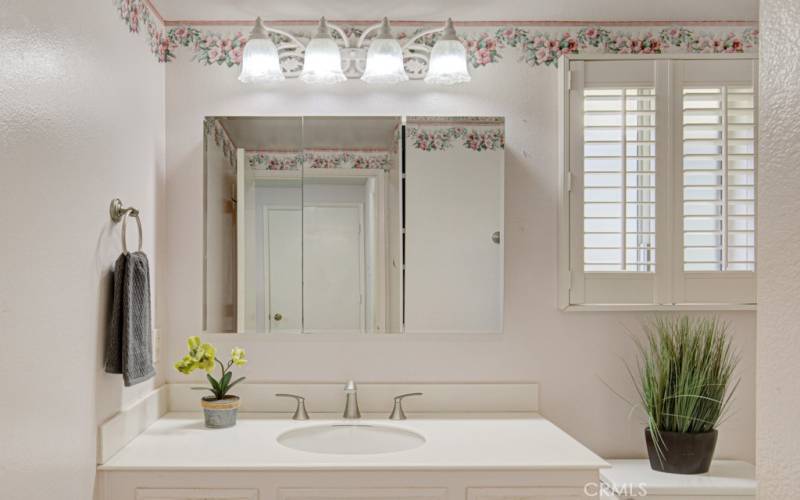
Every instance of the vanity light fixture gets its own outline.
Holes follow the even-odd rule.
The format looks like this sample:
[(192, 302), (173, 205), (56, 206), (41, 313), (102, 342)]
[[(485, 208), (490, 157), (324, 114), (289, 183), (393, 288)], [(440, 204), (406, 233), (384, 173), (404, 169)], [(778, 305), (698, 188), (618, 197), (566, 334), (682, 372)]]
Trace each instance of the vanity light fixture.
[(372, 41), (367, 52), (366, 67), (361, 79), (369, 84), (394, 84), (409, 80), (409, 78), (405, 70), (403, 58), (403, 49), (398, 41), (393, 37), (389, 23), (388, 18), (384, 17), (380, 26), (378, 35)]
[[(323, 17), (313, 38), (306, 45), (288, 32), (266, 26), (258, 17), (249, 39), (244, 48), (241, 72), (239, 78), (240, 82), (278, 81), (290, 77), (298, 77), (306, 83), (332, 84), (359, 77), (365, 82), (371, 84), (394, 84), (414, 79), (424, 79), (427, 83), (449, 85), (468, 82), (472, 79), (468, 73), (466, 48), (458, 38), (450, 18), (443, 27), (419, 32), (408, 38), (402, 46), (392, 34), (388, 19), (384, 17), (381, 22), (364, 29), (353, 48), (345, 31), (340, 27), (330, 23)], [(426, 36), (442, 33), (431, 49), (425, 42)], [(271, 39), (269, 32), (281, 35), (282, 39), (277, 46)], [(338, 33), (341, 42), (333, 38), (332, 29)], [(410, 77), (405, 66), (408, 61), (414, 62), (410, 66)], [(369, 40), (368, 35), (378, 32)]]
[(303, 69), (300, 77), (305, 83), (330, 84), (346, 81), (346, 77), (342, 69), (342, 59), (339, 47), (332, 37), (326, 19), (322, 17), (316, 34), (309, 42), (306, 48)]
[(275, 81), (285, 80), (280, 64), (278, 48), (270, 38), (268, 33), (264, 26), (260, 17), (255, 20), (255, 25), (245, 46), (242, 57), (241, 71), (238, 80), (243, 83)]
[(428, 71), (424, 81), (430, 84), (437, 84), (450, 85), (469, 82), (471, 78), (467, 66), (467, 54), (465, 46), (457, 37), (453, 24), (452, 19), (448, 18), (442, 35), (434, 45), (431, 51)]

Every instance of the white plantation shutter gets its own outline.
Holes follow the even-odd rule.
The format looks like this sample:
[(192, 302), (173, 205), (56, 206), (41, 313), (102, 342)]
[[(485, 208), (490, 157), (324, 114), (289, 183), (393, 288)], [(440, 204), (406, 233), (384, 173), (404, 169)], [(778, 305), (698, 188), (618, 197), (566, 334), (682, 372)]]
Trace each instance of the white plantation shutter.
[(569, 207), (568, 304), (618, 305), (737, 304), (754, 303), (756, 143), (754, 61), (747, 59), (710, 60), (652, 60), (571, 60), (565, 75), (565, 167), (565, 184)]
[(756, 124), (755, 63), (751, 60), (728, 60), (723, 61), (683, 61), (676, 63), (674, 83), (675, 152), (680, 174), (676, 177), (677, 189), (681, 202), (676, 214), (679, 223), (675, 233), (677, 243), (674, 276), (676, 301), (711, 303), (755, 303), (756, 237)]
[(683, 225), (684, 250), (683, 265), (685, 271), (755, 271), (755, 133), (753, 88), (737, 86), (683, 88), (683, 192), (684, 198)]
[(656, 283), (659, 266), (657, 215), (657, 201), (664, 193), (657, 179), (657, 165), (664, 160), (657, 143), (661, 134), (666, 132), (665, 123), (659, 122), (658, 110), (669, 107), (664, 84), (666, 80), (666, 62), (642, 61), (575, 61), (571, 63), (570, 114), (573, 126), (570, 131), (571, 211), (576, 216), (570, 237), (574, 243), (571, 261), (570, 298), (577, 303), (632, 304), (647, 304), (656, 300)]
[(655, 268), (655, 179), (656, 97), (654, 87), (619, 87), (615, 88), (585, 88), (583, 92), (583, 226), (584, 272), (622, 271), (637, 272), (653, 272)]

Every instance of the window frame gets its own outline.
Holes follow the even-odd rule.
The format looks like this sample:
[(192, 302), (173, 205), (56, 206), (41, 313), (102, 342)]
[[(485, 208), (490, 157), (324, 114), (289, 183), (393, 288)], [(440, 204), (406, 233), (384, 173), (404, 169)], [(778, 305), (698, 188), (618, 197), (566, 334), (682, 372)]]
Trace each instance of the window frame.
[[(653, 54), (645, 55), (581, 54), (563, 56), (558, 73), (558, 133), (559, 165), (558, 238), (558, 307), (566, 311), (703, 311), (756, 310), (756, 302), (728, 302), (724, 301), (692, 302), (677, 302), (679, 283), (683, 282), (683, 243), (682, 224), (671, 223), (678, 207), (682, 207), (682, 197), (678, 187), (683, 177), (683, 169), (676, 166), (680, 160), (674, 156), (682, 149), (682, 141), (675, 135), (680, 125), (676, 105), (681, 99), (673, 89), (676, 83), (673, 61), (695, 60), (750, 60), (755, 66), (753, 81), (756, 120), (758, 111), (757, 54)], [(578, 75), (570, 70), (574, 61), (634, 61), (638, 60), (653, 61), (656, 70), (652, 87), (668, 88), (668, 95), (660, 95), (656, 90), (659, 129), (668, 132), (667, 152), (657, 149), (656, 184), (657, 199), (656, 273), (607, 272), (609, 279), (639, 280), (651, 278), (654, 303), (590, 303), (572, 300), (573, 277), (571, 269), (576, 259), (574, 253), (583, 251), (575, 241), (581, 241), (578, 234), (582, 229), (582, 224), (572, 224), (573, 189), (582, 189), (583, 183), (578, 172), (571, 173), (573, 131), (570, 124), (573, 119), (571, 105), (571, 89)], [(759, 266), (756, 262), (756, 271), (717, 271), (691, 274), (722, 280), (746, 277), (755, 295), (755, 278)], [(757, 155), (758, 125), (755, 127), (755, 185), (758, 181), (758, 160)], [(667, 195), (670, 201), (658, 203), (659, 199), (664, 200)], [(658, 167), (665, 162), (669, 167)]]

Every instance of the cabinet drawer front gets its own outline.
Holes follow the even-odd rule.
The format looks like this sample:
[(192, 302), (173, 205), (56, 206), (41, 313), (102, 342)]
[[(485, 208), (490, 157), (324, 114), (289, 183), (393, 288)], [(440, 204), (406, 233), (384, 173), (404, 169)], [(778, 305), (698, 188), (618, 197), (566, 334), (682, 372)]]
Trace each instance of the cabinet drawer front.
[(326, 489), (307, 489), (288, 488), (278, 490), (278, 500), (447, 500), (447, 488), (362, 488), (342, 489), (338, 488)]
[(468, 488), (467, 493), (467, 500), (582, 500), (588, 498), (582, 489), (578, 488), (546, 488), (534, 487), (536, 488)]
[(136, 500), (258, 500), (258, 490), (254, 489), (162, 489), (136, 488)]

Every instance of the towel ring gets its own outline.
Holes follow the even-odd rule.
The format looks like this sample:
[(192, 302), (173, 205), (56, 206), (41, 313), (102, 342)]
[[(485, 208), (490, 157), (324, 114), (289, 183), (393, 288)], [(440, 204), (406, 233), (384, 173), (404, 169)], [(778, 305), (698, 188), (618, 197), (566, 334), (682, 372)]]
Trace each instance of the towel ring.
[(134, 210), (131, 210), (126, 212), (123, 216), (122, 229), (121, 233), (122, 233), (121, 239), (122, 239), (123, 252), (126, 254), (129, 254), (126, 239), (126, 229), (128, 217), (129, 215), (135, 218), (137, 222), (138, 232), (138, 251), (141, 252), (142, 250), (142, 226), (138, 211)]
[(129, 254), (126, 240), (127, 228), (127, 223), (129, 215), (136, 219), (138, 230), (138, 251), (142, 252), (143, 236), (142, 224), (141, 222), (138, 209), (131, 207), (123, 208), (122, 202), (117, 198), (111, 201), (110, 214), (113, 221), (116, 222), (122, 221), (121, 239), (124, 253)]

